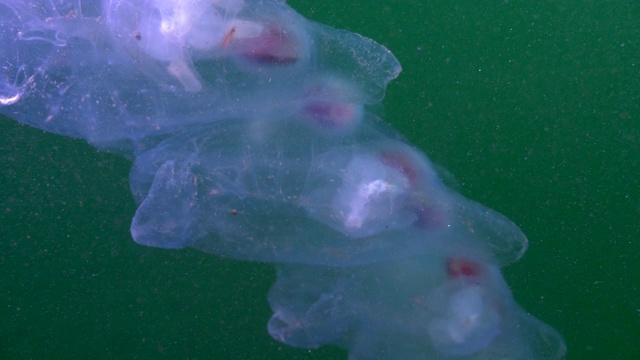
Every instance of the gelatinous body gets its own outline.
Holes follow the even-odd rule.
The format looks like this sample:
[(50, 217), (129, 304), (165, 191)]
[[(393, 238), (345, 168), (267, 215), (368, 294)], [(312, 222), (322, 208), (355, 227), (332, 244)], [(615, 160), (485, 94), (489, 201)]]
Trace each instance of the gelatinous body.
[[(424, 359), (458, 357), (476, 359), (499, 359), (503, 358), (530, 359), (561, 358), (565, 352), (562, 340), (554, 330), (528, 314), (515, 303), (497, 267), (473, 260), (462, 253), (447, 255), (426, 253), (419, 256), (397, 261), (354, 267), (329, 268), (318, 266), (301, 266), (279, 265), (277, 281), (270, 291), (269, 300), (274, 313), (268, 324), (268, 330), (274, 338), (294, 346), (310, 348), (331, 344), (349, 349), (351, 359)], [(467, 267), (474, 267), (474, 271), (461, 273), (451, 270), (451, 262), (465, 262)]]
[[(1, 35), (0, 104), (12, 105), (1, 112), (35, 127), (63, 135), (84, 138), (97, 147), (132, 157), (156, 138), (173, 134), (189, 126), (238, 117), (275, 116), (303, 107), (320, 122), (338, 122), (360, 117), (358, 107), (381, 100), (387, 82), (399, 73), (400, 65), (388, 50), (372, 41), (356, 35), (309, 22), (279, 1), (256, 2), (203, 0), (197, 1), (104, 1), (102, 16), (97, 2), (83, 2), (79, 8), (74, 7), (75, 2), (19, 1), (3, 1), (0, 5)], [(354, 89), (343, 96), (354, 107), (336, 111), (340, 104), (324, 102), (320, 98), (335, 94), (332, 89), (313, 97), (311, 88), (345, 76), (349, 78), (347, 88)], [(377, 63), (364, 66), (371, 57)]]
[(561, 358), (564, 352), (563, 339), (552, 329), (524, 312), (514, 301), (498, 267), (517, 261), (527, 249), (527, 239), (517, 226), (503, 216), (452, 191), (443, 184), (429, 159), (376, 116), (369, 105), (379, 105), (388, 82), (399, 74), (401, 67), (393, 55), (379, 44), (355, 34), (326, 27), (304, 19), (282, 1), (220, 0), (72, 1), (0, 0), (0, 113), (46, 131), (85, 139), (98, 148), (124, 155), (134, 161), (129, 183), (138, 207), (130, 228), (133, 239), (140, 244), (171, 249), (191, 247), (222, 256), (277, 264), (278, 278), (268, 297), (274, 312), (267, 328), (273, 337), (289, 345), (310, 348), (331, 344), (346, 348), (354, 359), (479, 358)]

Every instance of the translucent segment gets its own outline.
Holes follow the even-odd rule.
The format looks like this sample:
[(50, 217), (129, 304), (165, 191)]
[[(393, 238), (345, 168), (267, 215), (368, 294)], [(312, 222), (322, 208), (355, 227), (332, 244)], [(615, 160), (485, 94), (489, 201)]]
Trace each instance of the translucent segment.
[(0, 39), (3, 50), (0, 55), (0, 113), (32, 126), (55, 133), (86, 139), (98, 148), (116, 152), (131, 158), (165, 138), (190, 126), (241, 117), (272, 116), (304, 112), (309, 120), (324, 128), (353, 129), (363, 117), (363, 104), (378, 104), (388, 82), (399, 74), (400, 66), (396, 58), (384, 47), (368, 39), (307, 21), (281, 1), (198, 0), (186, 1), (106, 1), (102, 2), (64, 1), (5, 1), (0, 2), (2, 25)]
[[(351, 359), (438, 359), (445, 358), (480, 359), (561, 359), (566, 350), (561, 337), (557, 332), (525, 312), (515, 302), (498, 269), (462, 253), (445, 256), (426, 253), (415, 257), (397, 261), (354, 267), (330, 268), (319, 266), (278, 265), (278, 280), (269, 292), (269, 301), (274, 313), (267, 328), (274, 338), (291, 345), (306, 348), (313, 348), (330, 344), (347, 349)], [(451, 264), (463, 264), (474, 266), (478, 270), (467, 276), (461, 273), (453, 275), (449, 272)]]

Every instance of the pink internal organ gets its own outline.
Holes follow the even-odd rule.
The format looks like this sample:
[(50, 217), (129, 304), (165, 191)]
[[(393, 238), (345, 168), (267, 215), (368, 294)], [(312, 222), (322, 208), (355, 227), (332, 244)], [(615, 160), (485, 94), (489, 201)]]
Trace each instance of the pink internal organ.
[(238, 54), (247, 60), (260, 64), (281, 66), (295, 63), (300, 58), (298, 42), (284, 30), (267, 24), (259, 35), (254, 37), (241, 37), (237, 36), (236, 28), (232, 27), (222, 40), (222, 48), (231, 52)]
[(312, 118), (316, 124), (324, 128), (340, 128), (351, 125), (358, 116), (356, 109), (351, 104), (336, 103), (325, 101), (314, 101), (304, 106), (303, 111), (306, 115)]

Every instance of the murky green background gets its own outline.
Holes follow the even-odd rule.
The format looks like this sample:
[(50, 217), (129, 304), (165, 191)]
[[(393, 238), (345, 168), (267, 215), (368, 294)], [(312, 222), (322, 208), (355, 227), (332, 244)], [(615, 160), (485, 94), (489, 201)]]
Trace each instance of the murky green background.
[[(640, 359), (640, 1), (529, 1), (297, 0), (290, 3), (309, 18), (369, 36), (393, 50), (405, 69), (386, 94), (386, 119), (454, 175), (460, 192), (507, 215), (521, 226), (530, 239), (530, 250), (521, 261), (503, 270), (519, 304), (563, 333), (569, 348), (568, 359)], [(293, 349), (271, 340), (265, 329), (270, 313), (265, 295), (275, 276), (269, 265), (224, 260), (194, 251), (168, 251), (142, 247), (132, 242), (128, 230), (135, 207), (128, 190), (129, 162), (112, 155), (99, 153), (85, 143), (35, 130), (2, 118), (0, 122), (0, 359), (188, 359), (346, 359), (346, 353), (332, 347), (314, 351)]]

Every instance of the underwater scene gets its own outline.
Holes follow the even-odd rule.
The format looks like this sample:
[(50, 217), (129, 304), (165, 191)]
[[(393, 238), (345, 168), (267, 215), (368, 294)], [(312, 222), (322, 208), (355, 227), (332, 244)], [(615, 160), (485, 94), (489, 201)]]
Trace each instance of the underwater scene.
[(557, 2), (448, 3), (424, 1), (299, 1), (205, 0), (91, 1), (1, 0), (0, 5), (0, 133), (1, 189), (0, 293), (3, 297), (0, 358), (31, 358), (418, 359), (534, 359), (635, 358), (640, 355), (640, 187), (638, 183), (640, 95), (640, 5)]

